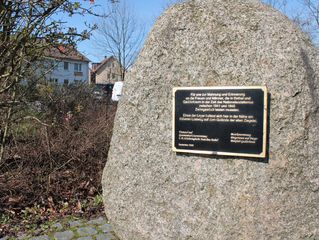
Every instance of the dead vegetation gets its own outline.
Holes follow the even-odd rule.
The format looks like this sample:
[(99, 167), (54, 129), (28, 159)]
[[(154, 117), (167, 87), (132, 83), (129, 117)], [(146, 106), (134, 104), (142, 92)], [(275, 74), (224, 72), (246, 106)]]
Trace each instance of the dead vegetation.
[(52, 218), (70, 214), (93, 214), (101, 211), (102, 202), (99, 196), (101, 192), (101, 177), (106, 160), (112, 133), (113, 121), (116, 109), (116, 104), (110, 104), (110, 99), (97, 100), (86, 91), (82, 92), (69, 89), (59, 93), (52, 93), (50, 99), (46, 100), (42, 99), (36, 118), (30, 118), (14, 122), (7, 140), (5, 160), (0, 167), (0, 237), (14, 232), (19, 225), (23, 231), (26, 226), (40, 224)]

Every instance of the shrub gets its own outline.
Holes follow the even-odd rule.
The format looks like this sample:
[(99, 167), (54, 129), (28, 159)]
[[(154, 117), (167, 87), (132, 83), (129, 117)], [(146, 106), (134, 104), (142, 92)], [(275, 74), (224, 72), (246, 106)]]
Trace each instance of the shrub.
[(93, 196), (101, 192), (101, 174), (106, 161), (112, 132), (113, 122), (117, 104), (111, 104), (109, 98), (101, 100), (96, 100), (87, 86), (52, 87), (44, 85), (38, 87), (38, 93), (33, 96), (33, 100), (23, 115), (17, 117), (13, 124), (8, 143), (5, 162), (0, 166), (0, 214), (9, 211), (19, 212), (22, 208), (38, 205), (48, 208), (61, 206), (67, 202), (76, 202), (89, 196)]

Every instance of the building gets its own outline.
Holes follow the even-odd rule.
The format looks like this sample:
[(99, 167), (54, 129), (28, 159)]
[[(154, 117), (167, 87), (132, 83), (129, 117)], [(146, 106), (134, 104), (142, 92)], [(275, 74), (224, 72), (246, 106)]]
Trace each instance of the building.
[(90, 60), (76, 50), (75, 48), (71, 47), (60, 46), (56, 48), (51, 48), (46, 55), (45, 61), (46, 65), (45, 69), (48, 69), (45, 75), (48, 81), (57, 84), (62, 84), (81, 83), (79, 82), (85, 83), (89, 83), (89, 64)]
[(121, 81), (121, 66), (120, 64), (115, 57), (111, 56), (111, 57), (106, 58), (100, 63), (94, 63), (92, 64), (92, 68), (90, 74), (90, 83), (98, 85), (109, 85), (113, 86), (115, 82), (120, 81)]

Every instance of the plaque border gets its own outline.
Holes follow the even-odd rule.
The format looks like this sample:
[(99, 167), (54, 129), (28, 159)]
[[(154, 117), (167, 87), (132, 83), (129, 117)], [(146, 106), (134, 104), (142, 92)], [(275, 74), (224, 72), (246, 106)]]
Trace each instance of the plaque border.
[[(210, 155), (233, 156), (241, 157), (262, 158), (266, 158), (267, 144), (267, 136), (268, 114), (268, 91), (267, 86), (220, 86), (212, 87), (206, 86), (208, 87), (173, 87), (173, 109), (172, 114), (173, 112), (172, 123), (172, 151), (179, 153), (186, 153), (201, 154)], [(175, 95), (176, 91), (181, 90), (210, 90), (210, 89), (214, 90), (241, 89), (253, 89), (262, 90), (264, 94), (264, 106), (263, 133), (263, 137), (262, 152), (259, 154), (251, 154), (239, 153), (229, 152), (211, 151), (184, 149), (179, 149), (175, 147)]]

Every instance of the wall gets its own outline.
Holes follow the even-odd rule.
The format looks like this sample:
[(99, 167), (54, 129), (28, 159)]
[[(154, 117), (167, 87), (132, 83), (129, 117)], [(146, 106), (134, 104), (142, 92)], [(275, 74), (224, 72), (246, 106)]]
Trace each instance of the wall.
[[(69, 80), (69, 84), (76, 82), (74, 81), (88, 82), (89, 76), (89, 69), (88, 62), (77, 61), (71, 60), (64, 60), (59, 62), (55, 61), (54, 64), (55, 66), (53, 71), (50, 73), (46, 75), (47, 80), (53, 79), (57, 79), (57, 83), (59, 84), (63, 84), (65, 79)], [(81, 68), (82, 76), (77, 76), (75, 75), (75, 71), (74, 69), (75, 63), (80, 64), (81, 64)], [(69, 64), (68, 68), (66, 71), (64, 68), (64, 62), (68, 62)]]
[[(120, 72), (120, 68), (119, 64), (116, 60), (112, 59), (111, 59), (99, 69), (98, 70), (96, 74), (96, 84), (105, 84), (110, 83), (114, 84), (116, 81), (120, 81), (121, 79)], [(115, 75), (113, 79), (112, 77), (112, 73), (113, 74)], [(114, 65), (114, 66), (112, 65), (113, 63)]]

